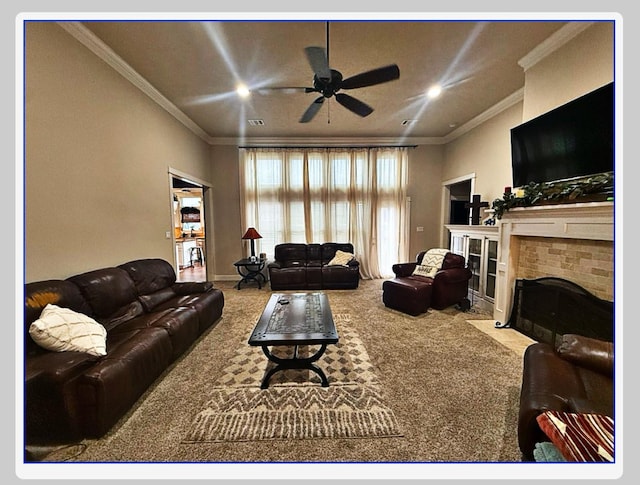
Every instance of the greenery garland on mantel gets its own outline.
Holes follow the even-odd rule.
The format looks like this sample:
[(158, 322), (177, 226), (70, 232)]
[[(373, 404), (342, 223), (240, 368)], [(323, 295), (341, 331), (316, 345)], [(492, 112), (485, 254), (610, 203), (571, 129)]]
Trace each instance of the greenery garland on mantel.
[(537, 183), (532, 182), (522, 188), (524, 192), (519, 198), (511, 191), (504, 193), (503, 197), (494, 200), (491, 207), (495, 218), (501, 219), (504, 213), (510, 209), (517, 207), (526, 207), (551, 203), (575, 203), (579, 202), (613, 200), (614, 188), (614, 172), (606, 172), (592, 176), (564, 181)]

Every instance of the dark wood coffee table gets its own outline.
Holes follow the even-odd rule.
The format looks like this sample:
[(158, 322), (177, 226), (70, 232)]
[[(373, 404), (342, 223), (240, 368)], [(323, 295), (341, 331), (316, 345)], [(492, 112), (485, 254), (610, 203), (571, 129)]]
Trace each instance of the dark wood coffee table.
[[(289, 369), (310, 369), (320, 376), (322, 387), (328, 387), (329, 383), (323, 370), (314, 364), (324, 353), (328, 344), (336, 344), (339, 339), (333, 319), (327, 295), (318, 291), (314, 293), (293, 293), (289, 294), (277, 293), (272, 294), (259, 320), (248, 341), (250, 346), (261, 346), (264, 353), (270, 361), (277, 364), (265, 374), (261, 384), (262, 389), (268, 388), (270, 378), (278, 371)], [(294, 346), (293, 358), (283, 358), (276, 356), (269, 350), (269, 346)], [(309, 357), (302, 358), (298, 356), (298, 349), (299, 345), (320, 345), (320, 349), (316, 353)]]

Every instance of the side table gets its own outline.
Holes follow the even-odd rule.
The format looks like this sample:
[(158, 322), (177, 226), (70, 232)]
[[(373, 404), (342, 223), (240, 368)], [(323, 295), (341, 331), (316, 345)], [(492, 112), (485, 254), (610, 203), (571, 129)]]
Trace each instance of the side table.
[(266, 263), (266, 259), (258, 259), (254, 262), (249, 258), (244, 258), (233, 263), (238, 273), (242, 277), (235, 287), (239, 290), (241, 289), (241, 284), (243, 283), (247, 284), (253, 281), (257, 283), (260, 290), (263, 283), (267, 282), (262, 271)]

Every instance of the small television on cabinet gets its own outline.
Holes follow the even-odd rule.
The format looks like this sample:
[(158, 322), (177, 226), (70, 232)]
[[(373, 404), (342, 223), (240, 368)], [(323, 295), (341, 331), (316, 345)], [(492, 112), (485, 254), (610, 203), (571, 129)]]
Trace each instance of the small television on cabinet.
[(612, 82), (511, 129), (512, 174), (514, 187), (522, 187), (532, 182), (539, 183), (559, 181), (614, 171), (614, 83)]

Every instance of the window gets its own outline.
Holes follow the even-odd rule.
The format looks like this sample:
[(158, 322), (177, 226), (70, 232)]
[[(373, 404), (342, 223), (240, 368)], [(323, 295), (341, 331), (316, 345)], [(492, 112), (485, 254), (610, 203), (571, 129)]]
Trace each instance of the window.
[(407, 218), (406, 207), (407, 148), (317, 148), (301, 149), (241, 148), (240, 167), (244, 226), (257, 228), (263, 238), (258, 241), (261, 251), (272, 257), (275, 245), (284, 242), (319, 243), (326, 242), (350, 242), (354, 245), (364, 277), (375, 278), (393, 275), (391, 265), (406, 260), (408, 252)]

